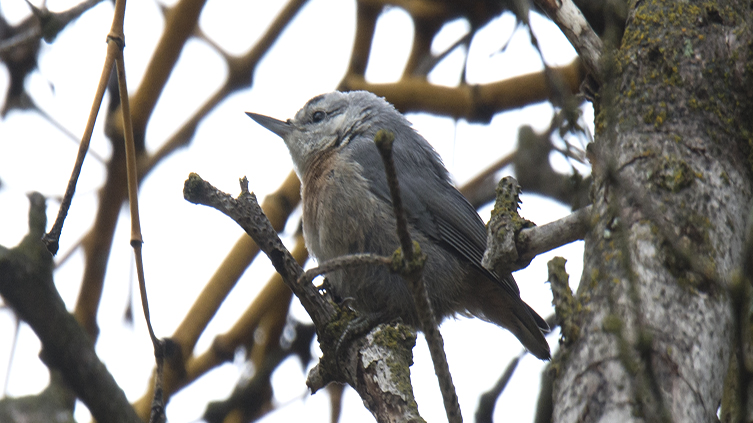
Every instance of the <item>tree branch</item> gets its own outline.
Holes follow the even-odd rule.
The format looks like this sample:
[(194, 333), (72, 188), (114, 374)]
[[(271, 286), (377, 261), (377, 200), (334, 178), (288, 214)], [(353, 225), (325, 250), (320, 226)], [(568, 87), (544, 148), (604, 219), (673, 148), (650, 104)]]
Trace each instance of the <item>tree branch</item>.
[(601, 40), (588, 23), (578, 7), (570, 0), (534, 0), (535, 4), (542, 9), (553, 22), (559, 27), (575, 49), (589, 73), (600, 83), (603, 76), (600, 63), (603, 44)]
[(447, 417), (450, 423), (462, 423), (462, 417), (457, 396), (444, 349), (444, 344), (422, 275), (424, 266), (427, 256), (421, 252), (418, 243), (411, 240), (407, 219), (402, 203), (396, 169), (392, 154), (393, 143), (395, 139), (394, 133), (380, 128), (374, 137), (374, 141), (382, 158), (395, 216), (397, 235), (400, 242), (400, 254), (396, 254), (399, 258), (400, 273), (409, 286), (415, 305), (421, 329), (425, 336), (439, 384)]
[(505, 177), (499, 183), (497, 189), (497, 201), (487, 228), (488, 233), (487, 246), (482, 263), (484, 267), (501, 274), (518, 270), (528, 266), (533, 258), (539, 254), (583, 238), (588, 228), (588, 222), (591, 212), (591, 206), (585, 207), (561, 219), (539, 227), (519, 216), (517, 212), (519, 200), (520, 187), (515, 179), (511, 177)]
[(401, 324), (378, 326), (367, 334), (356, 339), (336, 358), (334, 349), (335, 341), (348, 323), (344, 319), (352, 318), (352, 313), (341, 309), (326, 295), (322, 295), (312, 283), (302, 283), (304, 271), (284, 246), (259, 206), (253, 193), (248, 192), (247, 181), (244, 177), (241, 182), (241, 193), (236, 199), (218, 190), (193, 172), (184, 185), (184, 196), (188, 201), (213, 207), (230, 217), (244, 229), (267, 255), (285, 283), (299, 299), (315, 324), (324, 354), (319, 363), (311, 371), (307, 383), (314, 392), (332, 381), (348, 383), (357, 391), (369, 409), (380, 422), (415, 420), (419, 418), (410, 384), (409, 367), (412, 361), (411, 351), (415, 341), (415, 332)]
[[(346, 75), (340, 85), (340, 90), (367, 90), (385, 98), (403, 113), (414, 111), (419, 111), (452, 117), (458, 119), (462, 118), (472, 122), (488, 123), (496, 113), (549, 99), (551, 91), (546, 74), (542, 71), (487, 84), (477, 85), (462, 84), (456, 87), (437, 86), (420, 77), (405, 77), (394, 83), (375, 84), (367, 82), (361, 75)], [(577, 59), (568, 65), (550, 69), (554, 74), (559, 75), (572, 93), (577, 92), (585, 76), (581, 62)]]
[(52, 275), (53, 264), (52, 257), (40, 240), (46, 224), (44, 198), (39, 194), (32, 194), (30, 198), (32, 203), (29, 214), (30, 231), (18, 247), (8, 250), (0, 250), (0, 293), (4, 299), (34, 331), (42, 343), (41, 358), (50, 369), (59, 371), (75, 394), (85, 403), (96, 420), (104, 422), (142, 423), (122, 391), (97, 355), (92, 341), (84, 330), (67, 310), (63, 301), (55, 287)]

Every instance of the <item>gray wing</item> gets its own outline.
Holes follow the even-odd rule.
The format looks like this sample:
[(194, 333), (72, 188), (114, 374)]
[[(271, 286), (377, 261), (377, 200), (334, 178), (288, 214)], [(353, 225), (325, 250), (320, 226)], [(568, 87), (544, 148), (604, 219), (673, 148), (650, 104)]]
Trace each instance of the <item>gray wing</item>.
[[(491, 279), (496, 281), (516, 299), (520, 296), (517, 285), (512, 277), (500, 277), (484, 268), (481, 264), (486, 244), (486, 231), (484, 223), (474, 208), (450, 182), (448, 174), (434, 150), (417, 134), (410, 129), (410, 134), (396, 134), (393, 150), (393, 154), (402, 198), (408, 221), (427, 236), (438, 241), (444, 248), (468, 260), (472, 265)], [(350, 156), (364, 168), (363, 176), (368, 180), (372, 192), (386, 201), (392, 203), (381, 157), (373, 141), (362, 139), (348, 145)]]

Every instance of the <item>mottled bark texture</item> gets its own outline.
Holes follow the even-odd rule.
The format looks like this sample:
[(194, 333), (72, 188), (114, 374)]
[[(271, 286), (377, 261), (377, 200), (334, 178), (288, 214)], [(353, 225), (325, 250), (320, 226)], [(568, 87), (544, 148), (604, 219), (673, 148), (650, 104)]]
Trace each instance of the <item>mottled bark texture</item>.
[(715, 422), (733, 344), (734, 323), (728, 288), (734, 272), (741, 266), (746, 220), (751, 202), (751, 60), (750, 1), (685, 2), (644, 0), (632, 3), (620, 48), (605, 52), (605, 80), (596, 103), (596, 139), (589, 149), (594, 172), (592, 227), (585, 240), (585, 265), (577, 297), (576, 320), (581, 325), (580, 337), (565, 345), (555, 363), (554, 422), (627, 422), (640, 421)]

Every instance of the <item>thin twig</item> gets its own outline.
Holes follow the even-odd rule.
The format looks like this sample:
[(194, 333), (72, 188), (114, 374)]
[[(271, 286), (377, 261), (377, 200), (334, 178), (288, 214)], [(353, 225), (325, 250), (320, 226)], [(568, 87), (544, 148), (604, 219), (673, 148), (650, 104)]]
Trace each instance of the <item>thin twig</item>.
[[(156, 353), (158, 346), (158, 340), (153, 331), (148, 304), (143, 264), (142, 249), (143, 240), (141, 232), (138, 202), (138, 190), (136, 152), (132, 126), (126, 81), (124, 61), (122, 51), (116, 57), (118, 84), (120, 94), (125, 144), (127, 180), (131, 226), (131, 238), (130, 243), (133, 248), (143, 310), (149, 335)], [(111, 34), (110, 37), (119, 37)], [(122, 42), (122, 38), (118, 39)]]
[(461, 46), (467, 46), (470, 42), (475, 34), (473, 31), (469, 31), (444, 51), (436, 55), (430, 55), (421, 60), (412, 75), (420, 76), (424, 76), (433, 70), (435, 66), (443, 60), (457, 48)]
[(394, 133), (384, 130), (379, 130), (376, 134), (374, 141), (378, 148), (384, 163), (387, 182), (390, 190), (391, 198), (396, 220), (397, 233), (402, 250), (403, 255), (406, 261), (412, 261), (414, 252), (413, 247), (407, 225), (407, 219), (403, 207), (394, 163), (392, 155), (392, 146), (395, 139)]
[(138, 202), (138, 175), (136, 151), (126, 78), (123, 51), (125, 44), (123, 29), (123, 22), (125, 10), (125, 0), (119, 0), (116, 4), (116, 14), (108, 39), (108, 43), (117, 45), (119, 49), (116, 53), (115, 58), (125, 146), (127, 182), (130, 215), (131, 219), (131, 235), (130, 243), (134, 251), (134, 255), (143, 311), (149, 335), (153, 345), (157, 370), (150, 423), (163, 423), (166, 419), (162, 385), (164, 367), (165, 343), (157, 338), (152, 327), (146, 289), (142, 252), (143, 239), (141, 232)]
[(71, 247), (60, 256), (59, 256), (55, 263), (56, 268), (62, 267), (73, 255), (82, 245), (87, 235), (84, 235), (72, 244)]
[(74, 166), (54, 224), (50, 231), (44, 235), (42, 239), (48, 249), (54, 256), (59, 248), (59, 240), (64, 222), (70, 207), (82, 166), (88, 150), (94, 126), (105, 91), (107, 86), (108, 80), (115, 62), (115, 56), (119, 49), (115, 42), (108, 42), (107, 54), (94, 99), (79, 148)]
[(360, 254), (355, 254), (337, 257), (323, 262), (318, 266), (305, 271), (303, 275), (299, 278), (299, 283), (311, 283), (314, 278), (320, 275), (340, 269), (358, 267), (368, 265), (376, 265), (389, 266), (393, 263), (391, 258), (369, 253), (364, 253)]
[(21, 321), (15, 310), (11, 309), (9, 304), (8, 308), (11, 312), (11, 318), (14, 320), (13, 339), (10, 344), (9, 356), (7, 360), (7, 364), (4, 383), (2, 393), (3, 398), (8, 396), (8, 387), (10, 379), (11, 369), (14, 362), (15, 357), (17, 350), (19, 337), (19, 333)]
[[(29, 97), (32, 103), (33, 109), (34, 110), (72, 141), (77, 144), (81, 143), (79, 139), (61, 123), (51, 116), (48, 112), (43, 109), (35, 102), (33, 98)], [(88, 150), (87, 154), (95, 159), (99, 162), (103, 164), (107, 162), (104, 158), (93, 150)]]
[(528, 15), (523, 17), (519, 16), (527, 26), (531, 44), (537, 51), (544, 67), (544, 74), (546, 77), (546, 82), (550, 90), (549, 99), (552, 104), (563, 108), (574, 107), (572, 99), (574, 93), (569, 90), (564, 80), (559, 74), (555, 72), (554, 68), (550, 67), (545, 60), (537, 38), (532, 29), (528, 20)]
[(479, 403), (475, 415), (475, 423), (492, 423), (492, 418), (497, 400), (503, 392), (517, 367), (520, 360), (526, 353), (525, 351), (512, 359), (505, 369), (505, 370), (493, 387), (489, 390), (481, 395), (479, 399)]
[(395, 139), (393, 133), (383, 129), (376, 132), (374, 141), (382, 157), (385, 169), (386, 176), (390, 191), (402, 253), (401, 274), (407, 281), (411, 290), (421, 328), (427, 341), (435, 370), (439, 383), (447, 416), (450, 423), (462, 423), (462, 416), (457, 396), (447, 361), (442, 338), (435, 317), (422, 276), (422, 270), (427, 256), (419, 251), (418, 245), (412, 242), (408, 231), (406, 216), (403, 209), (398, 180), (392, 154), (392, 146)]

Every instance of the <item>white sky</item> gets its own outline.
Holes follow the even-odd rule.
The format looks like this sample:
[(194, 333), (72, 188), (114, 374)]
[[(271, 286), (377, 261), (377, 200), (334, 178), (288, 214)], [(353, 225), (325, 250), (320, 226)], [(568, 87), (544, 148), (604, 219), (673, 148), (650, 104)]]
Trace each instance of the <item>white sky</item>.
[[(143, 181), (140, 200), (146, 274), (153, 323), (158, 336), (170, 336), (210, 276), (242, 232), (230, 219), (211, 209), (189, 204), (182, 199), (182, 185), (189, 172), (195, 172), (227, 192), (238, 193), (237, 179), (246, 174), (260, 199), (277, 188), (292, 166), (283, 142), (247, 118), (243, 111), (252, 111), (284, 119), (292, 116), (310, 97), (333, 89), (345, 73), (355, 29), (355, 1), (312, 0), (300, 13), (256, 69), (253, 88), (230, 97), (202, 122), (190, 147), (174, 154)], [(37, 190), (50, 197), (62, 197), (78, 146), (34, 113), (13, 112), (0, 125), (0, 245), (13, 246), (26, 234), (27, 192)], [(106, 34), (112, 19), (112, 4), (103, 2), (66, 29), (52, 45), (44, 45), (38, 70), (27, 80), (27, 87), (39, 105), (75, 135), (81, 136), (104, 59)], [(125, 208), (115, 234), (99, 316), (101, 333), (96, 350), (131, 400), (141, 398), (153, 366), (152, 349), (139, 311), (133, 328), (121, 319), (135, 285)], [(519, 126), (527, 123), (540, 131), (547, 127), (553, 111), (546, 103), (496, 116), (489, 126), (420, 114), (408, 115), (416, 128), (433, 144), (460, 185), (514, 148)], [(446, 321), (441, 328), (465, 420), (472, 421), (479, 395), (492, 386), (510, 360), (523, 349), (510, 333), (489, 323), (464, 318)], [(226, 74), (224, 61), (202, 41), (189, 41), (156, 108), (147, 131), (147, 148), (153, 152), (221, 84)], [(507, 13), (481, 30), (470, 48), (467, 74), (470, 83), (486, 83), (542, 69), (541, 60), (530, 46), (526, 30), (514, 30), (515, 18)], [(206, 34), (232, 54), (242, 54), (264, 31), (280, 6), (277, 2), (214, 0), (206, 5), (199, 25)], [(7, 383), (7, 396), (33, 394), (44, 388), (48, 381), (47, 368), (38, 360), (39, 343), (32, 331), (22, 324), (8, 374), (14, 325), (11, 312), (0, 308), (0, 383)], [(304, 382), (306, 373), (295, 359), (286, 361), (272, 377), (279, 410), (265, 417), (264, 422), (299, 420), (329, 422), (329, 400), (324, 392), (308, 396)], [(370, 82), (390, 82), (399, 79), (410, 49), (412, 22), (405, 12), (394, 7), (380, 17), (367, 76)], [(126, 60), (129, 89), (136, 89), (164, 24), (157, 4), (150, 2), (129, 2), (126, 17)], [(166, 411), (171, 422), (197, 421), (208, 402), (228, 396), (241, 369), (239, 364), (225, 364), (173, 397)], [(553, 313), (545, 263), (555, 255), (565, 256), (574, 289), (582, 271), (582, 241), (537, 257), (527, 269), (514, 273), (524, 300), (543, 316)], [(93, 221), (98, 187), (104, 182), (104, 166), (88, 156), (62, 236), (60, 256), (71, 249)], [(496, 406), (495, 421), (532, 421), (542, 363), (527, 355)], [(198, 343), (198, 352), (208, 349), (214, 336), (228, 329), (270, 276), (272, 265), (261, 255), (239, 282)], [(425, 342), (420, 337), (411, 374), (420, 412), (428, 422), (447, 421)], [(576, 54), (554, 25), (534, 13), (531, 22), (550, 66), (568, 64)], [(56, 284), (70, 309), (76, 303), (84, 258), (78, 251), (55, 273)], [(537, 196), (524, 194), (521, 215), (541, 225), (570, 213), (567, 208)], [(447, 57), (430, 76), (431, 83), (457, 85), (465, 54), (459, 49)], [(373, 421), (354, 391), (347, 389), (342, 421)], [(447, 25), (436, 38), (433, 48), (440, 52), (468, 31), (468, 24), (460, 19)], [(15, 22), (30, 13), (22, 0), (0, 0), (4, 15)], [(92, 141), (91, 150), (106, 158), (111, 153), (99, 120)], [(69, 0), (50, 0), (50, 10), (64, 10), (75, 4)], [(0, 92), (5, 92), (8, 83), (7, 70), (0, 66)], [(59, 203), (50, 200), (47, 220), (53, 222)], [(561, 158), (553, 157), (553, 164), (566, 173), (570, 166)], [(88, 421), (86, 407), (77, 407), (76, 419)], [(593, 125), (593, 110), (586, 106), (584, 120)], [(558, 333), (548, 336), (551, 347), (556, 348)], [(496, 52), (513, 35), (505, 53)], [(300, 305), (294, 315), (305, 318)], [(481, 216), (488, 219), (488, 207)]]

